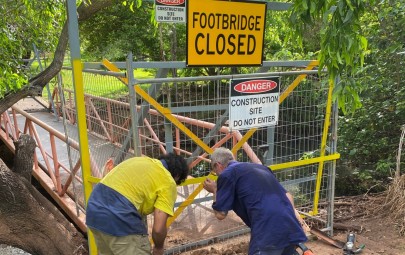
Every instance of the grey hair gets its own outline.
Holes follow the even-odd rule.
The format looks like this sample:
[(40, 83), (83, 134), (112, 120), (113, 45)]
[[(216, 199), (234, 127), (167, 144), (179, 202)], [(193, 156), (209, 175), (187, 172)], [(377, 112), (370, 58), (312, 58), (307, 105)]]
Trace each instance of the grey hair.
[(230, 161), (234, 160), (234, 156), (230, 150), (224, 147), (220, 147), (220, 148), (215, 149), (213, 153), (211, 155), (211, 164), (213, 164), (219, 162), (221, 165), (226, 166), (228, 165)]

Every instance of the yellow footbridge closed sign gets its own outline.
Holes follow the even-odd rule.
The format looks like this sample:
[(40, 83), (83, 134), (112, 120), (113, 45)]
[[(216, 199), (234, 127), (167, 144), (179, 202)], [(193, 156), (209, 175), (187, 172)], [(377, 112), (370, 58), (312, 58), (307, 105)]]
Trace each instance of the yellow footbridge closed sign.
[(230, 66), (241, 65), (257, 66), (262, 65), (263, 59), (263, 47), (265, 26), (266, 6), (266, 2), (239, 2), (204, 0), (188, 0), (187, 5), (187, 58), (186, 62), (188, 66)]

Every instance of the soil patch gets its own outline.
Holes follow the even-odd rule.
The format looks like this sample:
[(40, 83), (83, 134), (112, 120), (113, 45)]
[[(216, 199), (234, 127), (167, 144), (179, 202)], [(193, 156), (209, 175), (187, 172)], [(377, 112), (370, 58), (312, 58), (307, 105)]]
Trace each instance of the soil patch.
[[(390, 255), (401, 255), (405, 254), (405, 238), (399, 234), (398, 225), (389, 218), (374, 214), (376, 210), (382, 203), (385, 197), (383, 193), (378, 195), (364, 195), (352, 197), (340, 197), (335, 200), (335, 210), (334, 215), (335, 219), (334, 223), (339, 226), (340, 229), (335, 230), (333, 238), (346, 243), (348, 231), (354, 232), (356, 239), (355, 246), (366, 245), (360, 254), (369, 255), (375, 255), (379, 254)], [(234, 254), (243, 255), (247, 254), (249, 240), (250, 236), (246, 235), (206, 247), (191, 251), (182, 253), (183, 254), (195, 255), (216, 254), (229, 255)], [(312, 250), (315, 255), (343, 255), (343, 250), (335, 247), (311, 235), (306, 245)], [(312, 221), (308, 219), (309, 225)]]

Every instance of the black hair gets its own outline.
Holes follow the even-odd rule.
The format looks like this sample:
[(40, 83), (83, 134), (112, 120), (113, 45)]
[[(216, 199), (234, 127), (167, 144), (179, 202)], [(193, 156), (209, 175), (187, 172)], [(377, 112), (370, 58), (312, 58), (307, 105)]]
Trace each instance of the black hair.
[(173, 153), (169, 153), (159, 157), (160, 160), (165, 160), (167, 164), (168, 168), (167, 170), (169, 171), (174, 179), (179, 178), (176, 182), (177, 185), (181, 184), (187, 177), (189, 172), (189, 168), (186, 160), (182, 157)]

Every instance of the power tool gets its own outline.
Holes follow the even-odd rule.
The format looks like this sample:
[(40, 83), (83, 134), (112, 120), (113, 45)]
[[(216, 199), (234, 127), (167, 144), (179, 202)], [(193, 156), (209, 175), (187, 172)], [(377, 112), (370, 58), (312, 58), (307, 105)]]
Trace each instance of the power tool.
[(347, 234), (347, 241), (344, 246), (343, 249), (343, 255), (351, 255), (360, 253), (363, 249), (364, 249), (365, 245), (361, 245), (359, 248), (355, 248), (355, 234), (351, 232)]

